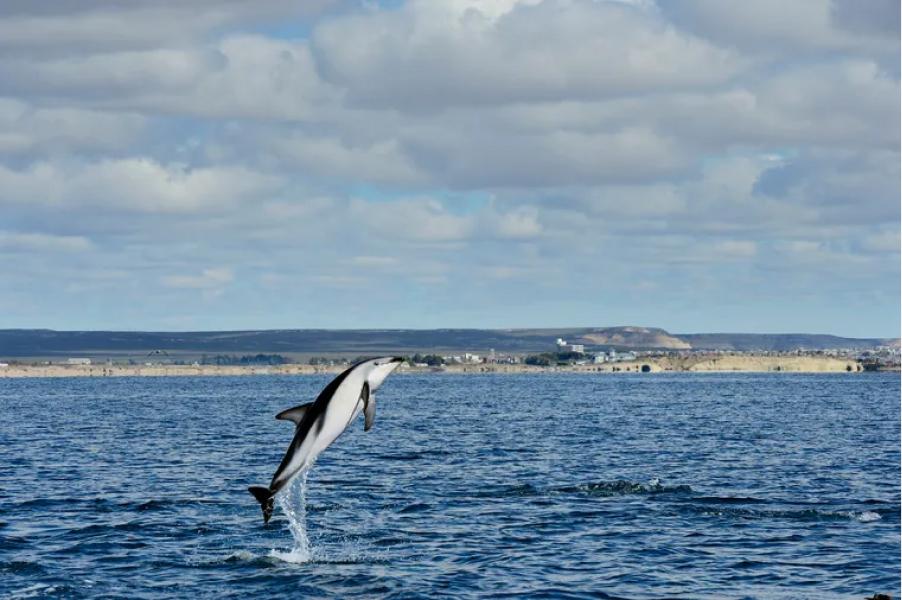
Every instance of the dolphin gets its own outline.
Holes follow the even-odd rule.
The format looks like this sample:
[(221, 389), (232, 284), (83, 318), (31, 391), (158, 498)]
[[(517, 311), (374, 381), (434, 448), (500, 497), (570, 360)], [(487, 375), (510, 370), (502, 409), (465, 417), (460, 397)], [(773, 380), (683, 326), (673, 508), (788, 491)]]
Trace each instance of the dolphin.
[(371, 430), (375, 417), (375, 392), (389, 375), (404, 359), (400, 357), (381, 357), (361, 361), (353, 365), (333, 379), (322, 391), (315, 401), (280, 412), (275, 418), (294, 422), (296, 426), (294, 437), (268, 487), (254, 486), (247, 488), (260, 504), (265, 524), (270, 520), (273, 510), (273, 498), (296, 474), (310, 467), (322, 451), (334, 442), (363, 409), (365, 416), (365, 431)]

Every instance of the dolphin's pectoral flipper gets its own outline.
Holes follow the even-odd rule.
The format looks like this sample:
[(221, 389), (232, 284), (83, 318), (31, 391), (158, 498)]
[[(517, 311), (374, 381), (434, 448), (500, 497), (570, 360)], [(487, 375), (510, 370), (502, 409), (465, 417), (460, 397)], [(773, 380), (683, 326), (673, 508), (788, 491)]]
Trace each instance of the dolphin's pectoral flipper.
[(376, 406), (376, 400), (375, 395), (370, 395), (368, 402), (366, 403), (364, 412), (365, 418), (365, 422), (364, 427), (365, 431), (369, 431), (372, 427), (374, 423)]
[(369, 431), (372, 427), (374, 422), (376, 405), (375, 400), (375, 395), (370, 390), (369, 383), (364, 383), (363, 389), (361, 393), (361, 399), (364, 405), (364, 415), (365, 417), (364, 430)]
[(260, 504), (263, 513), (264, 523), (266, 525), (271, 518), (274, 506), (274, 493), (269, 488), (260, 486), (252, 486), (247, 489), (257, 500)]
[(313, 404), (312, 402), (301, 405), (288, 409), (287, 409), (277, 414), (275, 418), (281, 420), (286, 420), (294, 422), (296, 426), (300, 424), (306, 412)]

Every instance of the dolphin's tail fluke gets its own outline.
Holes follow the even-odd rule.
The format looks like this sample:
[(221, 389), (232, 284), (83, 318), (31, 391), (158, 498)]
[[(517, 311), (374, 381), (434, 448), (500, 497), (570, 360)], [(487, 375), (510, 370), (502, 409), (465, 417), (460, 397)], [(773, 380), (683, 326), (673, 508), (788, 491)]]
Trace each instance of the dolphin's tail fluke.
[(268, 523), (272, 515), (274, 504), (274, 493), (269, 488), (260, 486), (252, 486), (247, 489), (255, 498), (260, 503), (262, 512), (263, 512), (264, 524)]

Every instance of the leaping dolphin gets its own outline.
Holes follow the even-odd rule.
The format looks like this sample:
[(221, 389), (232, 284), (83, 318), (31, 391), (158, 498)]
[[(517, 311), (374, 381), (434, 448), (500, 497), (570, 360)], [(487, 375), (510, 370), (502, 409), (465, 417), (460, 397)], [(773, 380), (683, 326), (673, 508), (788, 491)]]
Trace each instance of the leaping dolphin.
[(375, 392), (391, 372), (404, 360), (400, 357), (382, 357), (358, 362), (340, 374), (325, 387), (314, 402), (298, 406), (281, 412), (275, 418), (292, 421), (296, 424), (295, 435), (268, 487), (252, 486), (247, 489), (260, 502), (265, 524), (272, 516), (274, 495), (298, 473), (311, 466), (320, 453), (336, 440), (363, 408), (365, 415), (365, 432), (372, 427), (375, 416)]

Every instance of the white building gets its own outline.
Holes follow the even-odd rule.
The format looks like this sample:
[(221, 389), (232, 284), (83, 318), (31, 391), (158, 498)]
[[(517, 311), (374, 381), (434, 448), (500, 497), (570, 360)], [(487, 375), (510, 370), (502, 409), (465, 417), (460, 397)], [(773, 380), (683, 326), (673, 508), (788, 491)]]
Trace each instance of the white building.
[(584, 344), (570, 344), (565, 340), (561, 338), (556, 339), (557, 352), (570, 352), (585, 353)]
[(65, 364), (72, 365), (91, 365), (91, 358), (68, 358)]

